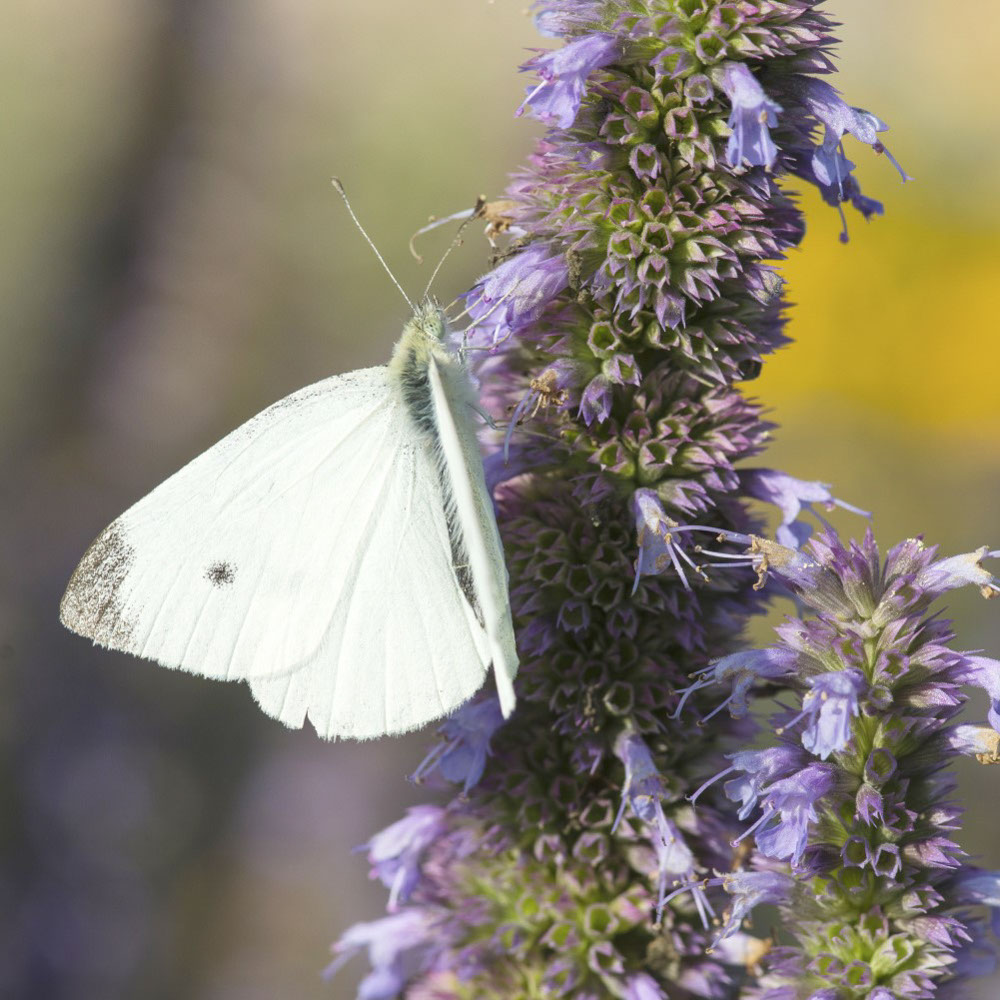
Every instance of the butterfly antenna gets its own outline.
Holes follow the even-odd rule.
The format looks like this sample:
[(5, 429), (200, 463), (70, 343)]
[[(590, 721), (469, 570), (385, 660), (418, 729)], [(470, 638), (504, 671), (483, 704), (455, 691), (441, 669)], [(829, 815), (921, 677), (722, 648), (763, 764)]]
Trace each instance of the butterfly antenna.
[(435, 268), (421, 297), (426, 298), (434, 281), (451, 252), (461, 243), (461, 237), (464, 230), (469, 223), (483, 214), (483, 210), (486, 204), (486, 199), (484, 195), (480, 195), (471, 211), (464, 219), (460, 225), (452, 241)]
[(445, 217), (439, 218), (432, 216), (429, 219), (428, 223), (414, 232), (409, 241), (409, 247), (411, 254), (418, 264), (423, 264), (423, 257), (417, 252), (415, 244), (417, 238), (422, 235), (434, 229), (452, 222), (457, 222), (465, 219), (468, 215), (468, 210), (464, 209)]
[(417, 311), (414, 305), (380, 253), (372, 240), (359, 221), (350, 203), (340, 179), (335, 176), (332, 180), (332, 184), (342, 198), (349, 213), (354, 223), (373, 251), (388, 275), (413, 312)]

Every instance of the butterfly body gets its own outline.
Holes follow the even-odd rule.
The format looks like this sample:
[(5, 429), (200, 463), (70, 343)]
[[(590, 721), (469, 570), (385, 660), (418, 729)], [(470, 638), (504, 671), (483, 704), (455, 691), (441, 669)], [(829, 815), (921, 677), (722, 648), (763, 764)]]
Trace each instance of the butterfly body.
[(503, 556), (473, 425), (475, 395), (463, 365), (444, 348), (446, 325), (439, 308), (427, 302), (405, 327), (389, 365), (331, 377), (272, 405), (183, 468), (113, 522), (90, 547), (70, 581), (60, 609), (64, 625), (104, 645), (211, 678), (246, 680), (263, 710), (288, 725), (301, 726), (308, 717), (321, 736), (364, 738), (413, 729), (456, 708), (478, 689), (492, 663), (505, 714), (513, 707), (512, 681), (517, 665)]

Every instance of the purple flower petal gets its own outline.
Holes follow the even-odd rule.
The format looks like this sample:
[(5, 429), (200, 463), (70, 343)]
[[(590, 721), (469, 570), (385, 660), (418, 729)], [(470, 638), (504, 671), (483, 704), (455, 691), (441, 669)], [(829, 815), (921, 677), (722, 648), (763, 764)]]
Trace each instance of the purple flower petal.
[(731, 101), (733, 109), (727, 123), (732, 131), (726, 150), (727, 163), (736, 168), (745, 162), (752, 166), (771, 166), (777, 157), (777, 148), (771, 138), (769, 128), (777, 125), (777, 113), (782, 110), (781, 106), (768, 97), (745, 63), (727, 62), (722, 67), (719, 84)]
[(821, 482), (801, 480), (774, 469), (761, 468), (740, 470), (740, 485), (747, 495), (777, 506), (782, 513), (782, 521), (776, 533), (776, 541), (789, 548), (799, 548), (811, 534), (811, 527), (796, 521), (802, 511), (813, 512), (812, 504), (821, 504), (829, 510), (836, 506), (865, 517), (871, 517), (870, 513), (836, 498), (830, 491), (829, 485)]
[(427, 754), (412, 777), (417, 782), (437, 768), (446, 780), (463, 785), (465, 795), (480, 781), (490, 750), (490, 739), (504, 721), (499, 703), (494, 697), (487, 700), (464, 704), (438, 728), (442, 741)]
[(465, 296), (471, 321), (468, 328), (468, 341), (473, 344), (492, 348), (537, 319), (548, 303), (568, 285), (568, 268), (562, 255), (553, 255), (545, 245), (536, 244), (505, 260), (479, 281)]
[(372, 872), (391, 891), (387, 909), (392, 912), (408, 899), (419, 879), (421, 858), (424, 851), (443, 831), (445, 823), (445, 811), (438, 806), (420, 805), (409, 809), (406, 816), (373, 836), (360, 850), (367, 850)]
[(580, 106), (584, 92), (586, 79), (594, 70), (609, 64), (619, 56), (620, 43), (614, 35), (597, 33), (587, 35), (570, 42), (560, 49), (537, 56), (522, 66), (522, 70), (538, 73), (541, 82), (530, 90), (515, 114), (522, 115), (527, 109), (546, 124), (567, 128), (572, 125)]

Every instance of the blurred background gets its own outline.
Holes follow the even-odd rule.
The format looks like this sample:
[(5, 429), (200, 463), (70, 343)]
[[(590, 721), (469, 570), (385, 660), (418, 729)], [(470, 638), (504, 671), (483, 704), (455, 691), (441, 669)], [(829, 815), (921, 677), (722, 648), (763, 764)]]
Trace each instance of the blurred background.
[[(240, 1000), (352, 996), (361, 961), (329, 985), (319, 979), (330, 942), (352, 921), (377, 917), (386, 897), (350, 850), (420, 797), (404, 778), (422, 758), (428, 735), (364, 745), (321, 743), (310, 731), (288, 732), (258, 713), (246, 688), (188, 677), (91, 647), (57, 625), (57, 601), (80, 555), (105, 523), (194, 455), (273, 400), (328, 374), (385, 360), (407, 310), (349, 221), (328, 180), (340, 174), (364, 223), (408, 290), (420, 290), (429, 270), (410, 259), (406, 240), (428, 217), (462, 210), (479, 194), (497, 195), (540, 129), (512, 116), (525, 86), (514, 69), (537, 39), (521, 0), (363, 3), (359, 0), (8, 0), (0, 43), (0, 462), (0, 802), (0, 996)], [(834, 484), (838, 496), (876, 511), (876, 531), (885, 544), (919, 532), (954, 553), (999, 540), (1000, 418), (996, 385), (1000, 351), (994, 330), (1000, 236), (997, 4), (966, 0), (960, 17), (942, 18), (935, 0), (831, 0), (827, 8), (844, 21), (840, 88), (891, 124), (888, 145), (917, 181), (902, 187), (890, 165), (859, 147), (850, 150), (866, 193), (886, 202), (888, 216), (869, 225), (852, 218), (852, 243), (840, 245), (836, 213), (807, 196), (809, 235), (788, 264), (795, 345), (770, 361), (749, 391), (767, 401), (781, 426), (766, 464)], [(1000, 773), (970, 766), (961, 772), (969, 819), (963, 843), (986, 864), (1000, 865), (995, 811)], [(964, 647), (1000, 651), (999, 610), (966, 593), (951, 602)], [(437, 289), (444, 300), (467, 288), (486, 261), (478, 235), (448, 262)], [(442, 231), (421, 246), (433, 261), (448, 240)], [(996, 997), (997, 984), (983, 983), (968, 997)]]

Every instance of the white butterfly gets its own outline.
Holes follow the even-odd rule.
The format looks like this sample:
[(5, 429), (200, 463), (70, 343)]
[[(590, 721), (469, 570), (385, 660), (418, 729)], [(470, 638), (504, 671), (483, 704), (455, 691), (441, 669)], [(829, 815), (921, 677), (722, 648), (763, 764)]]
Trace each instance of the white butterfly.
[(474, 695), (492, 662), (503, 713), (511, 713), (517, 661), (502, 548), (473, 425), (476, 396), (463, 365), (444, 348), (447, 325), (442, 310), (428, 301), (415, 310), (388, 364), (329, 378), (273, 404), (184, 467), (115, 520), (91, 545), (70, 580), (59, 611), (63, 624), (97, 643), (214, 679), (246, 680), (263, 711), (289, 726), (300, 727), (307, 716), (321, 737), (367, 738), (410, 730), (447, 714)]

